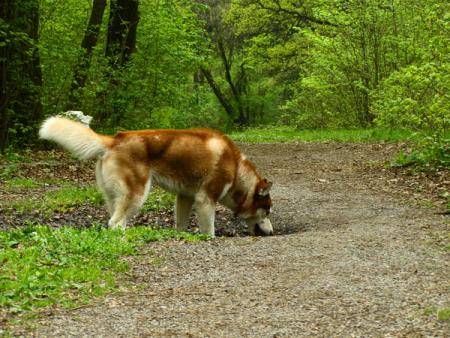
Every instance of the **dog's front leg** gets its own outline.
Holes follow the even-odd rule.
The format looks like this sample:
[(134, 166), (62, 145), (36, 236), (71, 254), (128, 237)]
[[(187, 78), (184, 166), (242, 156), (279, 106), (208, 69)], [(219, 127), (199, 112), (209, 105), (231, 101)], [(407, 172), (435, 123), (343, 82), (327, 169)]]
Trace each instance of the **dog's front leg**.
[(214, 237), (215, 233), (214, 229), (215, 213), (215, 203), (205, 194), (199, 194), (199, 196), (196, 196), (195, 203), (195, 207), (198, 219), (199, 227), (201, 233), (209, 234), (210, 236)]
[(176, 229), (179, 231), (186, 231), (189, 224), (189, 218), (191, 214), (192, 208), (194, 201), (191, 197), (189, 197), (178, 194), (176, 198), (175, 210), (176, 220)]

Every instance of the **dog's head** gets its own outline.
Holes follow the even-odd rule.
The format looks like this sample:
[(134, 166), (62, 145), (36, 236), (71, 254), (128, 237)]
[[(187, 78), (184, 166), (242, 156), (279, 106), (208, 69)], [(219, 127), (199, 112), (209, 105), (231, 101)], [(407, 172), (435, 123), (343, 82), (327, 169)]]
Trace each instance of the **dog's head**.
[(247, 224), (250, 232), (252, 235), (261, 236), (273, 235), (273, 228), (270, 220), (268, 217), (271, 212), (272, 202), (270, 195), (270, 190), (272, 186), (272, 182), (269, 182), (265, 179), (261, 179), (257, 184), (254, 191), (251, 202), (248, 209), (241, 216)]

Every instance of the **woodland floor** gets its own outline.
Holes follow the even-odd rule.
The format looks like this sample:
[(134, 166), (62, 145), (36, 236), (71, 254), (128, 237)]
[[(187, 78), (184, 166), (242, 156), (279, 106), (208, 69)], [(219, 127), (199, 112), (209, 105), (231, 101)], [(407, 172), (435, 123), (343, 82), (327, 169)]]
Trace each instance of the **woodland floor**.
[[(407, 170), (384, 169), (384, 162), (394, 157), (400, 146), (386, 144), (312, 143), (289, 143), (285, 144), (242, 144), (242, 149), (264, 175), (274, 182), (272, 195), (274, 204), (272, 221), (277, 235), (263, 238), (247, 237), (243, 226), (222, 208), (218, 212), (218, 238), (212, 241), (188, 243), (173, 241), (150, 243), (141, 256), (129, 258), (133, 268), (126, 279), (139, 286), (110, 295), (87, 306), (72, 310), (52, 309), (36, 320), (31, 331), (16, 328), (18, 334), (52, 337), (73, 336), (114, 337), (149, 336), (160, 337), (253, 337), (350, 336), (450, 336), (450, 321), (437, 320), (436, 309), (450, 307), (450, 253), (448, 249), (449, 218), (437, 193), (449, 190), (450, 179), (448, 170), (433, 174), (416, 174)], [(93, 179), (93, 165), (68, 161), (60, 156), (51, 168), (30, 165), (29, 176), (50, 175), (91, 183)], [(102, 208), (87, 207), (56, 215), (46, 222), (54, 225), (77, 224), (83, 225), (96, 220), (106, 223), (106, 215)], [(134, 223), (157, 223), (168, 227), (172, 222), (172, 214), (140, 214)], [(0, 214), (0, 227), (19, 226), (23, 221), (22, 216)], [(146, 264), (146, 255), (164, 257), (162, 265)], [(16, 198), (3, 192), (0, 198)]]

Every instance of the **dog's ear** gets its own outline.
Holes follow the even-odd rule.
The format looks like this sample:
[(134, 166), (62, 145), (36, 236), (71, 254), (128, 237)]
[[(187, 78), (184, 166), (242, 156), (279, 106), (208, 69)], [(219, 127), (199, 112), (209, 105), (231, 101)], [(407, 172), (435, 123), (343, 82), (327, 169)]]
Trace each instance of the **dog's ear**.
[(258, 187), (257, 194), (259, 196), (264, 197), (268, 195), (272, 186), (272, 182), (267, 181), (267, 179), (263, 179), (261, 182), (260, 186)]

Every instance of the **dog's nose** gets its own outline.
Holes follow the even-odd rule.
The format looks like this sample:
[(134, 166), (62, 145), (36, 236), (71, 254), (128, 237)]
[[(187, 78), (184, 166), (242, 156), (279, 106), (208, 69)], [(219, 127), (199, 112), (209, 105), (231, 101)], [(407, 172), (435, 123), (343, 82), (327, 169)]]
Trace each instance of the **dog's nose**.
[(255, 236), (269, 236), (273, 235), (273, 231), (272, 229), (268, 232), (263, 231), (258, 223), (257, 225), (256, 223), (255, 228)]

